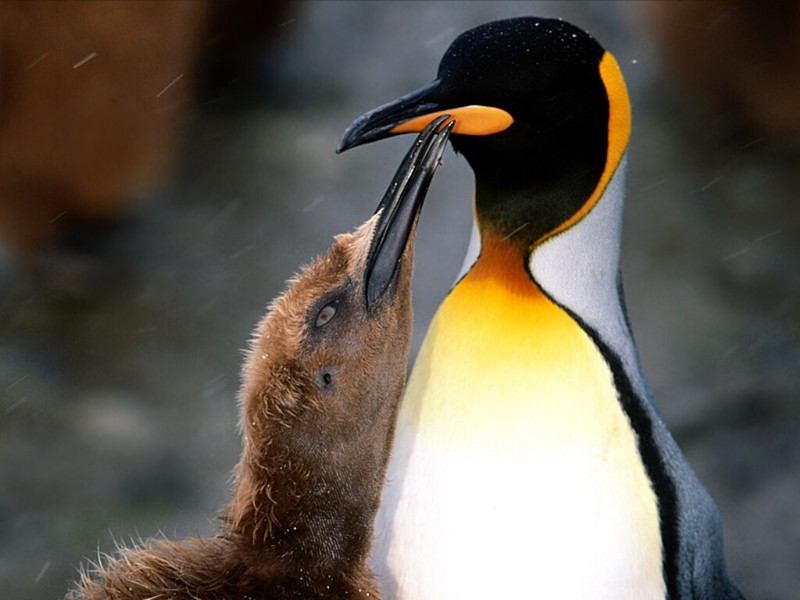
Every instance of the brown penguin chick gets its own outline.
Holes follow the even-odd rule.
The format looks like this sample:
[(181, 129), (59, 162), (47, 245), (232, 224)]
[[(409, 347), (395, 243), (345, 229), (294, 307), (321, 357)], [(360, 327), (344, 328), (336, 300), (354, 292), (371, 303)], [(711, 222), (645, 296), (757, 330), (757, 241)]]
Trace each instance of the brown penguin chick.
[(50, 247), (71, 224), (110, 225), (128, 213), (132, 205), (165, 174), (173, 159), (183, 119), (191, 102), (195, 72), (204, 48), (213, 6), (205, 2), (0, 2), (0, 187), (0, 237), (9, 250), (28, 262)]
[(750, 130), (774, 137), (791, 136), (800, 133), (800, 3), (795, 0), (776, 0), (769, 2), (754, 0), (707, 0), (703, 2), (650, 2), (641, 4), (644, 21), (675, 84), (706, 105), (706, 108), (727, 113), (739, 124)]
[(366, 562), (393, 434), (396, 412), (405, 383), (412, 319), (410, 284), (413, 264), (413, 238), (421, 205), (453, 124), (437, 131), (445, 119), (439, 119), (421, 134), (402, 164), (374, 216), (353, 233), (337, 236), (330, 250), (300, 273), (274, 302), (256, 331), (243, 372), (241, 399), (244, 450), (236, 472), (234, 496), (217, 536), (180, 541), (155, 540), (121, 553), (84, 577), (77, 588), (66, 596), (70, 600), (244, 600), (336, 598), (373, 599), (380, 595)]

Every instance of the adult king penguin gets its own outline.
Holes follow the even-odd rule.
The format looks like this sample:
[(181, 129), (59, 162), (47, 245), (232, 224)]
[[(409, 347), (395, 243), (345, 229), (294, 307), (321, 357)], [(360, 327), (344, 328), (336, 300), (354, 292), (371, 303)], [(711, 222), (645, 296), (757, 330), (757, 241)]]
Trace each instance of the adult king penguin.
[(445, 53), (434, 82), (358, 118), (345, 133), (339, 151), (399, 133), (416, 132), (444, 112), (456, 119), (451, 142), (472, 166), (476, 180), (475, 213), (477, 225), (462, 275), (436, 313), (416, 361), (403, 402), (377, 527), (373, 558), (388, 596), (415, 600), (518, 597), (560, 599), (742, 599), (726, 568), (718, 512), (661, 419), (641, 371), (625, 311), (620, 274), (620, 241), (626, 149), (630, 132), (630, 105), (617, 60), (584, 31), (560, 20), (517, 18), (485, 24), (460, 35)]

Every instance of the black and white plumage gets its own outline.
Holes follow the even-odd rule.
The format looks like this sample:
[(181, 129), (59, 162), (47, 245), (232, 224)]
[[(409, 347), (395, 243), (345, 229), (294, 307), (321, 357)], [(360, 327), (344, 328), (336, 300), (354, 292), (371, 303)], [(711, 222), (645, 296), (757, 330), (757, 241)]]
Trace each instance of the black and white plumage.
[(642, 373), (624, 307), (620, 269), (620, 247), (626, 154), (630, 128), (630, 106), (622, 74), (613, 56), (587, 33), (563, 21), (530, 17), (493, 22), (461, 34), (444, 54), (435, 81), (356, 120), (345, 133), (340, 149), (419, 129), (438, 114), (451, 114), (456, 121), (451, 143), (469, 162), (476, 176), (476, 227), (462, 274), (437, 313), (421, 349), (402, 406), (372, 555), (386, 589), (404, 599), (489, 597), (737, 599), (742, 597), (726, 570), (718, 511), (665, 426)]

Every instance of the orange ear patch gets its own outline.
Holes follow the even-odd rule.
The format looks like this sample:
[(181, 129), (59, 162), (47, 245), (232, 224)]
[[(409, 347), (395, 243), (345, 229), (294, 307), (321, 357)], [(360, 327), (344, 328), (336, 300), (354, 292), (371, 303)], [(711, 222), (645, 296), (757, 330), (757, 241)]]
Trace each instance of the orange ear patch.
[(420, 132), (433, 120), (442, 115), (450, 115), (455, 122), (452, 133), (456, 134), (478, 136), (489, 135), (503, 131), (512, 125), (515, 120), (509, 113), (499, 108), (476, 105), (470, 105), (431, 113), (405, 121), (391, 129), (391, 133), (403, 133)]
[(599, 66), (600, 75), (608, 94), (609, 108), (608, 135), (608, 148), (605, 166), (597, 186), (589, 198), (578, 211), (558, 227), (544, 236), (533, 245), (537, 245), (572, 226), (588, 214), (599, 200), (613, 176), (623, 157), (629, 141), (631, 130), (631, 108), (628, 93), (622, 73), (616, 60), (609, 52), (605, 52)]

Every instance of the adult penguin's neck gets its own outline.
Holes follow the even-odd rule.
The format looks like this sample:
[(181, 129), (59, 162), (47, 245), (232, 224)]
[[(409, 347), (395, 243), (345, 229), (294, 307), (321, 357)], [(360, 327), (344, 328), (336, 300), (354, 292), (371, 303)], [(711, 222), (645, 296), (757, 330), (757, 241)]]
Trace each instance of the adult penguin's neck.
[[(477, 221), (458, 281), (486, 273), (504, 273), (514, 265), (518, 265), (513, 278), (525, 289), (537, 289), (566, 311), (585, 328), (597, 333), (620, 359), (639, 396), (647, 396), (649, 392), (640, 371), (639, 362), (626, 315), (620, 266), (622, 222), (625, 194), (626, 160), (624, 156), (588, 210), (567, 227), (560, 230), (561, 222), (570, 220), (571, 216), (562, 216), (559, 223), (552, 225), (557, 219), (550, 218), (548, 228), (543, 224), (549, 219), (532, 213), (531, 207), (539, 207), (543, 197), (529, 190), (516, 192), (516, 199), (506, 201), (529, 207), (528, 219), (523, 215), (501, 226), (494, 225), (489, 212), (480, 208), (496, 201), (495, 189), (477, 182), (475, 200)], [(516, 256), (506, 262), (494, 259), (503, 256), (507, 258), (512, 251)], [(522, 286), (526, 278), (531, 287)], [(518, 249), (529, 244), (524, 253)], [(506, 265), (497, 269), (500, 262)]]
[(590, 210), (569, 227), (547, 237), (532, 250), (528, 265), (531, 276), (552, 300), (572, 315), (582, 326), (603, 340), (608, 349), (618, 357), (638, 396), (647, 398), (650, 394), (641, 372), (638, 357), (626, 312), (621, 269), (621, 245), (627, 159), (623, 156), (622, 160)]

